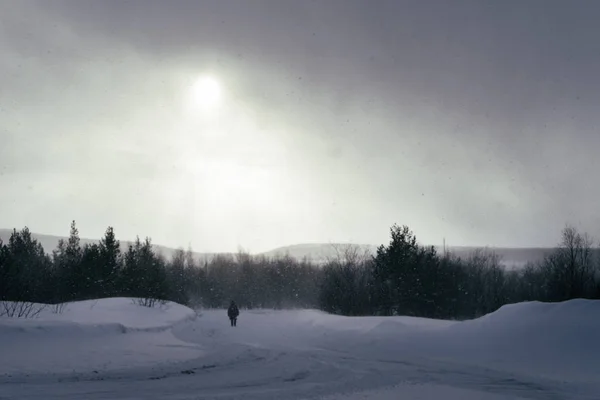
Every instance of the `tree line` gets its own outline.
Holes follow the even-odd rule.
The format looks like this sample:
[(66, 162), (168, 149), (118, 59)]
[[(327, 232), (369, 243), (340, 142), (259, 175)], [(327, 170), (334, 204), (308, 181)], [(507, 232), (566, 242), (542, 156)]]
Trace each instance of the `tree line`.
[(528, 301), (558, 302), (577, 298), (600, 299), (600, 253), (589, 236), (578, 232), (575, 228), (567, 226), (563, 230), (559, 245), (542, 261), (528, 264), (524, 268), (506, 269), (501, 263), (501, 259), (493, 252), (480, 249), (465, 258), (457, 257), (450, 253), (439, 254), (434, 247), (420, 246), (413, 232), (406, 226), (394, 225), (390, 231), (390, 243), (379, 247), (375, 256), (361, 255), (351, 249), (325, 266), (320, 295), (320, 307), (325, 311), (346, 315), (406, 315), (435, 318), (467, 319), (481, 316), (494, 311), (506, 304)]
[(73, 301), (110, 297), (133, 297), (142, 305), (152, 306), (168, 300), (196, 307), (223, 308), (233, 299), (243, 308), (318, 308), (327, 312), (345, 315), (408, 315), (437, 318), (472, 318), (494, 311), (505, 304), (524, 301), (561, 301), (576, 298), (600, 298), (600, 263), (590, 238), (570, 226), (563, 230), (560, 245), (544, 261), (514, 270), (505, 270), (494, 253), (482, 249), (465, 258), (454, 257), (451, 253), (438, 254), (434, 247), (421, 246), (408, 226), (391, 226), (389, 244), (380, 246), (375, 255), (360, 252), (356, 246), (336, 247), (337, 255), (321, 265), (287, 256), (272, 257), (254, 256), (241, 252), (236, 255), (220, 255), (202, 263), (195, 259), (191, 250), (178, 249), (169, 260), (156, 252), (150, 238), (137, 239), (123, 250), (112, 227), (108, 227), (99, 243), (81, 245), (78, 230), (73, 220), (68, 239), (59, 241), (58, 247), (48, 254), (27, 228), (13, 231), (7, 243), (0, 242), (0, 301), (7, 302), (62, 304)]
[(143, 240), (138, 238), (123, 251), (112, 227), (108, 227), (103, 237), (98, 243), (81, 245), (77, 227), (73, 220), (68, 239), (59, 241), (57, 248), (48, 255), (26, 226), (21, 232), (14, 229), (7, 243), (0, 242), (0, 301), (30, 302), (52, 304), (108, 297), (131, 297), (139, 299), (140, 304), (150, 306), (169, 300), (192, 306), (221, 307), (228, 305), (231, 299), (246, 307), (282, 308), (293, 307), (317, 307), (318, 268), (307, 261), (299, 261), (287, 256), (274, 258), (256, 257), (241, 252), (235, 256), (220, 255), (203, 264), (195, 259), (191, 250), (178, 249), (169, 260), (154, 250), (150, 237)]

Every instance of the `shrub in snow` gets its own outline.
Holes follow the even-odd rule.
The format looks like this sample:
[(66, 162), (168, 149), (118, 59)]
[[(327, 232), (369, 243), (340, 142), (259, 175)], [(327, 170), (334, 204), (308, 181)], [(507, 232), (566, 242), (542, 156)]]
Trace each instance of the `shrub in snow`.
[(5, 316), (13, 318), (34, 318), (38, 316), (44, 309), (45, 305), (35, 303), (31, 302), (21, 301), (2, 301), (0, 304), (0, 316)]
[(158, 305), (158, 306), (162, 306), (166, 304), (166, 301), (164, 300), (159, 299), (155, 298), (135, 298), (131, 300), (133, 303), (138, 305), (141, 306), (152, 308)]
[(49, 305), (50, 311), (54, 314), (62, 314), (67, 304), (68, 303), (64, 302), (62, 303), (58, 303)]

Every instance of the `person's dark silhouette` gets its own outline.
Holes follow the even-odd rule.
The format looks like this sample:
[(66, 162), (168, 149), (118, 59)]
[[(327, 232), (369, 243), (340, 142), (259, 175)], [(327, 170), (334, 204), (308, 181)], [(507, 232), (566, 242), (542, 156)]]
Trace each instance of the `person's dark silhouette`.
[(227, 312), (229, 318), (231, 323), (231, 326), (234, 327), (237, 325), (237, 318), (239, 315), (239, 311), (238, 307), (233, 300), (232, 300)]

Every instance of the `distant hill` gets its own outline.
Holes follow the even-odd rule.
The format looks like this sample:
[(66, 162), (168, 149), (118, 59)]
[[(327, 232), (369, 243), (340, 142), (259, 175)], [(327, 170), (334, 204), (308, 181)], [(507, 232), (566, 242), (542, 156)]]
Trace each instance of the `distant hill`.
[[(338, 251), (343, 251), (344, 247), (350, 245), (358, 247), (361, 253), (367, 252), (374, 255), (378, 246), (369, 244), (320, 243), (292, 245), (278, 248), (259, 254), (271, 257), (288, 255), (299, 260), (306, 258), (314, 262), (320, 263), (336, 257)], [(502, 264), (512, 267), (522, 266), (529, 262), (541, 261), (553, 248), (497, 248), (489, 247), (489, 251), (493, 251), (501, 257)], [(33, 237), (41, 243), (47, 253), (51, 253), (57, 246), (60, 239), (67, 239), (67, 237), (33, 233)], [(473, 253), (478, 248), (469, 246), (455, 246), (446, 248), (457, 256), (466, 257)], [(155, 244), (153, 249), (170, 259), (177, 249)], [(218, 254), (234, 254), (232, 253), (208, 253), (194, 252), (194, 257), (202, 262), (209, 260)], [(0, 239), (7, 243), (13, 230), (5, 229), (0, 229)], [(93, 239), (81, 238), (82, 245), (87, 244), (98, 243), (99, 239)], [(122, 250), (126, 250), (131, 241), (120, 241)], [(439, 252), (443, 250), (440, 246), (436, 246)]]
[[(53, 250), (57, 248), (60, 239), (68, 240), (68, 237), (40, 234), (32, 232), (32, 236), (42, 245), (46, 253), (51, 254)], [(153, 245), (154, 250), (169, 259), (171, 258), (177, 249), (155, 244)], [(216, 253), (205, 253), (193, 252), (193, 253), (197, 260), (203, 261), (211, 259)], [(11, 229), (0, 229), (0, 239), (5, 243), (7, 243), (13, 230)], [(95, 239), (81, 238), (80, 241), (81, 245), (98, 243), (100, 239)], [(131, 241), (126, 241), (120, 240), (121, 250), (126, 251), (129, 245), (134, 243)]]
[[(342, 249), (349, 244), (334, 243), (330, 244), (317, 243), (313, 244), (299, 244), (278, 248), (262, 254), (270, 256), (290, 254), (289, 255), (298, 259), (305, 257), (317, 262), (321, 262), (335, 257), (337, 253), (337, 249)], [(501, 263), (506, 266), (513, 267), (523, 266), (528, 262), (542, 261), (554, 248), (514, 248), (490, 247), (486, 249), (492, 251), (501, 257)], [(479, 248), (470, 246), (448, 246), (446, 250), (457, 256), (464, 258), (470, 255)], [(378, 246), (365, 244), (356, 244), (359, 248), (361, 253), (366, 251), (375, 256)], [(442, 246), (433, 246), (441, 253), (443, 250)]]
[(374, 255), (376, 252), (378, 246), (366, 244), (331, 243), (330, 243), (316, 243), (312, 244), (299, 244), (281, 247), (262, 253), (262, 255), (271, 257), (288, 255), (299, 260), (306, 258), (315, 262), (324, 262), (330, 259), (335, 258), (338, 252), (343, 252), (345, 247), (350, 246), (357, 247), (360, 253), (363, 254), (367, 252)]

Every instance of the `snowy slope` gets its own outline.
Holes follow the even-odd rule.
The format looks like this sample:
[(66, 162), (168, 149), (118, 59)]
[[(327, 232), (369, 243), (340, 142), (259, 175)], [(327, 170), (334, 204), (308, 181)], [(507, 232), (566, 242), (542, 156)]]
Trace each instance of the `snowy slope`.
[[(598, 399), (600, 391), (600, 318), (600, 302), (579, 300), (556, 304), (528, 303), (507, 306), (483, 318), (465, 322), (443, 321), (406, 317), (372, 317), (354, 318), (335, 316), (312, 310), (278, 311), (262, 310), (242, 311), (237, 328), (230, 328), (224, 310), (204, 311), (195, 319), (191, 310), (175, 305), (165, 310), (140, 309), (123, 299), (97, 302), (99, 313), (83, 312), (91, 303), (76, 304), (53, 324), (74, 323), (89, 327), (101, 320), (101, 327), (115, 323), (126, 326), (125, 333), (83, 333), (61, 337), (27, 331), (16, 334), (13, 327), (22, 323), (0, 319), (0, 371), (0, 398), (51, 399), (324, 399), (483, 399)], [(36, 323), (50, 324), (51, 314)], [(56, 367), (72, 364), (74, 371)]]
[(448, 332), (444, 345), (439, 347), (451, 348), (450, 356), (461, 350), (469, 353), (469, 358), (489, 362), (496, 360), (498, 365), (524, 373), (529, 371), (546, 376), (560, 377), (571, 380), (586, 379), (600, 376), (600, 301), (578, 299), (556, 304), (536, 302), (508, 305), (493, 313), (473, 321), (467, 321), (453, 327)]
[(119, 326), (119, 330), (162, 330), (170, 328), (175, 324), (189, 318), (195, 317), (195, 312), (187, 307), (171, 302), (151, 308), (138, 305), (133, 299), (125, 298), (105, 298), (107, 299), (92, 300), (66, 303), (61, 312), (56, 311), (56, 306), (46, 306), (34, 319), (0, 318), (0, 329), (5, 329), (11, 326), (28, 329), (36, 327), (43, 330), (57, 328), (68, 325), (72, 326), (77, 325), (100, 329), (106, 326), (112, 327)]
[(111, 298), (98, 300), (68, 303), (61, 314), (54, 314), (50, 307), (43, 310), (36, 319), (25, 319), (0, 317), (0, 374), (8, 375), (33, 374), (44, 374), (48, 372), (84, 372), (110, 368), (128, 368), (185, 359), (203, 354), (198, 347), (191, 351), (189, 347), (177, 348), (183, 344), (173, 336), (170, 329), (177, 324), (193, 319), (196, 315), (194, 311), (179, 304), (169, 303), (157, 308), (148, 308), (134, 304), (130, 298)]

